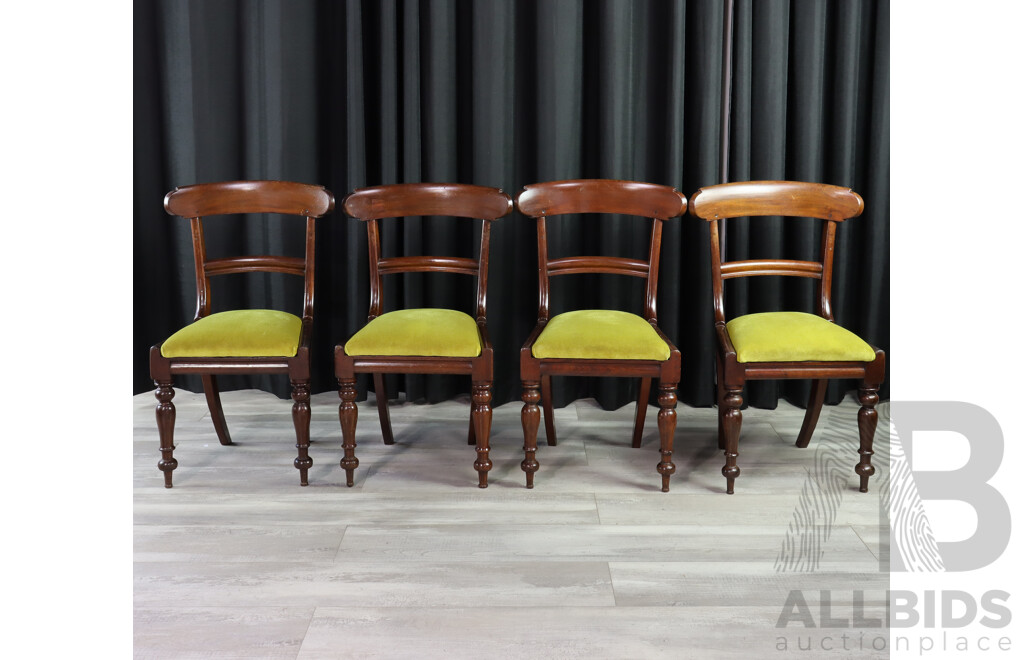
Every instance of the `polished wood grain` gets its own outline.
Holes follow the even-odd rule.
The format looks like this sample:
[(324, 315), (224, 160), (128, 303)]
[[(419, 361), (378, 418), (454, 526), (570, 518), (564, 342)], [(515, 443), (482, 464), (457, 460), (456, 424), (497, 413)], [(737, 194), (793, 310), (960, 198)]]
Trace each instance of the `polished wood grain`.
[[(192, 235), (197, 293), (196, 321), (211, 313), (211, 277), (228, 274), (266, 272), (296, 275), (304, 278), (302, 323), (297, 352), (293, 357), (209, 357), (164, 358), (158, 344), (150, 348), (150, 371), (157, 388), (158, 404), (156, 414), (160, 437), (161, 459), (157, 467), (163, 472), (166, 488), (172, 487), (172, 474), (179, 464), (173, 455), (174, 406), (173, 402), (173, 374), (200, 374), (215, 431), (222, 445), (233, 445), (225, 418), (216, 377), (225, 374), (279, 373), (288, 375), (293, 397), (293, 420), (298, 454), (293, 463), (300, 473), (300, 484), (306, 486), (312, 461), (309, 455), (310, 340), (313, 320), (315, 257), (315, 219), (331, 212), (335, 206), (332, 193), (321, 186), (281, 181), (235, 181), (192, 185), (176, 188), (165, 196), (164, 205), (167, 213), (189, 219)], [(275, 213), (305, 217), (305, 253), (303, 258), (263, 255), (252, 255), (212, 259), (207, 259), (203, 225), (204, 215)]]
[[(885, 353), (875, 347), (875, 359), (870, 362), (787, 362), (739, 363), (726, 326), (723, 280), (741, 277), (775, 275), (813, 278), (819, 280), (815, 313), (832, 322), (831, 288), (837, 223), (860, 215), (865, 207), (862, 198), (850, 189), (826, 184), (789, 181), (753, 181), (717, 185), (700, 189), (689, 200), (689, 214), (709, 221), (715, 330), (718, 341), (716, 360), (719, 420), (719, 448), (725, 451), (726, 465), (722, 468), (727, 493), (732, 494), (740, 469), (737, 465), (739, 435), (742, 422), (742, 393), (747, 380), (813, 378), (807, 410), (795, 445), (807, 448), (820, 414), (828, 378), (855, 378), (861, 381), (859, 399), (862, 406), (858, 421), (860, 432), (859, 461), (855, 469), (860, 478), (860, 492), (867, 492), (868, 481), (874, 470), (871, 461), (876, 415), (874, 411), (885, 370)], [(817, 262), (776, 259), (767, 259), (724, 262), (719, 242), (719, 221), (746, 216), (784, 216), (788, 218), (813, 218), (825, 221), (821, 242), (821, 260)]]
[(672, 187), (642, 182), (600, 179), (584, 179), (538, 183), (526, 185), (516, 198), (516, 206), (523, 215), (534, 217), (579, 214), (604, 213), (632, 216), (642, 219), (656, 218), (664, 220), (680, 216), (686, 209), (685, 197)]
[(795, 260), (744, 260), (721, 264), (721, 273), (722, 279), (760, 275), (786, 275), (821, 279), (823, 268), (821, 263)]
[[(490, 230), (492, 221), (509, 214), (513, 203), (511, 197), (499, 189), (465, 184), (420, 183), (387, 185), (358, 189), (346, 198), (344, 207), (348, 215), (366, 223), (368, 235), (370, 294), (368, 322), (384, 313), (382, 275), (414, 272), (456, 273), (474, 276), (477, 280), (476, 320), (482, 351), (477, 357), (406, 356), (349, 356), (341, 343), (335, 347), (335, 369), (341, 401), (339, 412), (345, 455), (340, 464), (346, 473), (346, 484), (351, 487), (358, 462), (354, 455), (356, 426), (355, 381), (356, 373), (373, 373), (378, 409), (384, 444), (394, 444), (386, 397), (384, 373), (451, 374), (467, 374), (471, 376), (472, 399), (468, 443), (475, 446), (479, 488), (487, 488), (487, 475), (493, 465), (489, 457), (493, 371), (493, 349), (486, 327), (486, 308)], [(437, 215), (476, 219), (482, 222), (480, 243), (477, 259), (443, 256), (424, 256), (382, 257), (379, 220), (387, 218), (406, 219), (413, 216), (433, 216)]]
[(506, 216), (512, 209), (511, 199), (499, 190), (490, 187), (456, 183), (405, 183), (362, 188), (355, 191), (345, 200), (345, 210), (351, 217), (365, 221), (393, 218), (405, 218), (419, 216), (442, 216), (493, 220)]
[[(538, 242), (539, 302), (537, 323), (520, 350), (520, 372), (522, 383), (524, 449), (525, 457), (520, 466), (525, 473), (527, 488), (532, 488), (539, 465), (536, 456), (540, 412), (537, 403), (543, 402), (548, 446), (557, 445), (550, 399), (550, 377), (556, 375), (624, 377), (639, 377), (641, 382), (631, 446), (640, 447), (651, 378), (659, 378), (659, 431), (661, 439), (661, 459), (656, 468), (661, 477), (662, 492), (668, 492), (670, 478), (675, 469), (672, 459), (675, 424), (676, 388), (680, 379), (681, 359), (679, 351), (657, 326), (657, 286), (662, 225), (664, 221), (681, 215), (686, 209), (686, 197), (671, 187), (641, 182), (591, 179), (538, 183), (525, 186), (515, 200), (520, 213), (536, 219)], [(644, 317), (671, 349), (668, 360), (593, 360), (533, 357), (532, 347), (550, 319), (550, 277), (559, 275), (601, 273), (640, 277), (646, 279)], [(640, 217), (651, 224), (648, 260), (601, 256), (574, 256), (552, 259), (548, 257), (547, 222), (556, 222), (559, 215), (595, 213), (623, 214)]]
[(817, 218), (837, 222), (860, 216), (865, 204), (860, 196), (848, 188), (824, 184), (792, 181), (748, 181), (722, 184), (702, 188), (690, 198), (690, 206), (696, 216), (710, 220), (757, 216), (787, 216)]
[(646, 279), (650, 273), (650, 264), (646, 261), (613, 257), (569, 257), (548, 260), (547, 271), (549, 276), (569, 274), (596, 273), (619, 274), (640, 277)]
[(233, 181), (229, 182), (208, 183), (178, 187), (165, 196), (164, 206), (168, 213), (185, 218), (195, 218), (214, 215), (260, 213), (274, 213), (312, 217), (322, 217), (334, 209), (334, 196), (321, 186), (284, 181)]

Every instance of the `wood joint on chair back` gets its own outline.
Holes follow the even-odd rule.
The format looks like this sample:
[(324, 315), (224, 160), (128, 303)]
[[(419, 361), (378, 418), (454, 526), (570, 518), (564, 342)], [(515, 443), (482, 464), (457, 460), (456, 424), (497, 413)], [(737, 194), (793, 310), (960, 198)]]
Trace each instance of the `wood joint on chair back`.
[(740, 277), (771, 275), (804, 277), (818, 279), (822, 279), (823, 273), (823, 266), (820, 262), (793, 260), (777, 259), (775, 260), (749, 260), (726, 262), (721, 264), (721, 276), (723, 280)]
[(412, 257), (398, 257), (380, 258), (377, 263), (377, 273), (384, 274), (411, 272), (444, 272), (477, 275), (479, 271), (479, 260), (470, 258), (418, 256)]
[(205, 261), (204, 268), (207, 275), (217, 275), (252, 272), (277, 272), (302, 276), (306, 275), (306, 262), (304, 258), (261, 255), (263, 256), (254, 256), (212, 259)]
[(548, 276), (572, 274), (595, 273), (617, 274), (646, 278), (650, 275), (650, 265), (648, 261), (616, 257), (596, 257), (581, 256), (552, 259), (547, 261)]

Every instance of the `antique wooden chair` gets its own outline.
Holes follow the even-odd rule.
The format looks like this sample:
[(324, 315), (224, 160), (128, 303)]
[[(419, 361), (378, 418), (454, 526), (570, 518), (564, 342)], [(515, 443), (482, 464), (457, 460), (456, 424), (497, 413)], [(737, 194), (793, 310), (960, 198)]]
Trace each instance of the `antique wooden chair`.
[[(836, 324), (831, 310), (831, 284), (837, 223), (860, 215), (864, 207), (861, 197), (848, 188), (812, 183), (784, 181), (752, 181), (717, 185), (700, 189), (690, 198), (689, 213), (709, 221), (715, 325), (719, 348), (716, 354), (719, 420), (719, 447), (725, 451), (726, 463), (722, 471), (727, 481), (727, 493), (732, 494), (735, 480), (740, 471), (736, 464), (741, 420), (742, 391), (746, 381), (768, 379), (813, 379), (809, 401), (796, 446), (807, 447), (819, 417), (829, 378), (860, 378), (858, 423), (860, 440), (860, 459), (854, 471), (860, 476), (860, 492), (867, 492), (868, 479), (876, 471), (871, 464), (873, 437), (877, 422), (876, 404), (885, 369), (885, 352), (866, 344), (860, 337)], [(767, 259), (721, 262), (717, 220), (749, 216), (805, 217), (826, 220), (821, 240), (821, 261)], [(726, 322), (723, 293), (723, 280), (761, 275), (780, 275), (819, 279), (816, 314), (797, 312), (774, 312), (747, 314)]]
[[(657, 326), (656, 302), (662, 223), (685, 212), (687, 199), (671, 187), (646, 183), (609, 180), (572, 180), (526, 185), (515, 201), (520, 212), (537, 220), (539, 300), (538, 323), (520, 350), (525, 458), (520, 466), (526, 474), (526, 488), (533, 488), (534, 474), (539, 467), (536, 455), (540, 414), (537, 403), (543, 400), (548, 445), (556, 445), (550, 382), (551, 375), (628, 377), (640, 377), (632, 446), (639, 448), (652, 378), (659, 378), (659, 426), (661, 460), (656, 467), (662, 478), (662, 492), (667, 492), (675, 466), (671, 459), (676, 418), (676, 392), (681, 370), (680, 352)], [(548, 218), (564, 214), (618, 213), (652, 220), (648, 260), (640, 260), (618, 257), (580, 256), (549, 259), (546, 226)], [(646, 279), (644, 316), (613, 310), (577, 310), (549, 316), (549, 277), (583, 273), (606, 273), (638, 277)]]
[[(370, 278), (370, 305), (367, 323), (344, 344), (335, 347), (335, 367), (341, 401), (339, 415), (342, 429), (344, 456), (340, 464), (346, 470), (347, 486), (353, 486), (353, 473), (359, 463), (354, 454), (357, 417), (355, 374), (372, 372), (384, 444), (393, 444), (384, 378), (384, 373), (447, 374), (467, 374), (471, 376), (472, 398), (468, 444), (476, 446), (476, 467), (480, 488), (487, 488), (487, 474), (492, 466), (489, 456), (493, 370), (493, 351), (487, 331), (486, 308), (490, 222), (507, 215), (512, 209), (511, 197), (499, 189), (465, 184), (436, 184), (426, 183), (385, 185), (355, 190), (344, 202), (345, 212), (367, 224)], [(402, 219), (414, 216), (450, 216), (482, 220), (478, 258), (423, 256), (382, 257), (378, 220), (386, 218)], [(475, 318), (454, 309), (408, 309), (384, 312), (381, 275), (409, 272), (461, 273), (477, 277)]]
[[(178, 462), (173, 456), (173, 432), (175, 420), (173, 374), (200, 374), (216, 432), (222, 445), (232, 445), (220, 400), (216, 376), (226, 374), (288, 373), (294, 402), (292, 412), (299, 454), (293, 463), (300, 473), (300, 484), (306, 487), (311, 460), (308, 455), (310, 412), (310, 337), (313, 319), (314, 283), (315, 219), (333, 211), (334, 196), (323, 187), (282, 181), (240, 181), (194, 185), (177, 188), (166, 195), (164, 202), (167, 213), (190, 219), (195, 262), (197, 301), (195, 320), (150, 350), (150, 367), (159, 403), (156, 412), (162, 457), (157, 466), (164, 472), (165, 487), (172, 488), (172, 473)], [(305, 257), (251, 256), (207, 259), (202, 220), (206, 215), (274, 213), (306, 217)], [(253, 272), (277, 272), (301, 276), (304, 280), (302, 318), (281, 311), (256, 309), (211, 313), (210, 276)]]

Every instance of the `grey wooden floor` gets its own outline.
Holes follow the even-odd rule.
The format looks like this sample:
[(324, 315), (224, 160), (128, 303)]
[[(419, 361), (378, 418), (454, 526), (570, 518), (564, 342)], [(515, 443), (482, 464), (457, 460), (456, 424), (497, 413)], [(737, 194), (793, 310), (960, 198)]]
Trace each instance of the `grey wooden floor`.
[[(714, 410), (679, 407), (672, 492), (660, 493), (656, 408), (650, 409), (642, 448), (630, 448), (632, 406), (608, 412), (586, 399), (555, 412), (560, 445), (547, 447), (542, 423), (535, 489), (524, 488), (520, 403), (505, 404), (494, 410), (489, 489), (477, 489), (473, 449), (466, 444), (468, 396), (439, 405), (393, 404), (396, 445), (383, 446), (373, 400), (359, 404), (356, 484), (344, 486), (336, 392), (313, 395), (310, 486), (299, 487), (289, 402), (259, 391), (225, 392), (224, 407), (236, 446), (219, 446), (202, 395), (179, 390), (174, 400), (177, 410), (175, 488), (163, 489), (152, 394), (134, 396), (134, 649), (137, 658), (626, 658), (885, 657), (886, 628), (821, 628), (822, 609), (855, 625), (854, 590), (864, 592), (863, 618), (885, 618), (887, 533), (878, 516), (886, 487), (888, 410), (882, 404), (872, 493), (856, 492), (856, 405), (852, 398), (825, 410), (810, 448), (792, 446), (804, 412), (783, 402), (776, 411), (745, 410), (736, 495), (725, 495)], [(788, 598), (797, 589), (817, 627), (805, 628)], [(837, 455), (842, 478), (831, 500), (821, 497)], [(776, 627), (783, 611), (796, 613), (787, 627)]]

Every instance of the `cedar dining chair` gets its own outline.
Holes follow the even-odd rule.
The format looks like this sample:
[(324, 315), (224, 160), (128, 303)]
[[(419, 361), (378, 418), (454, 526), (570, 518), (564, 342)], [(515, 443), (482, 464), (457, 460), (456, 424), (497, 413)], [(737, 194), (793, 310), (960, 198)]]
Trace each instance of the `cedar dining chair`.
[[(339, 416), (342, 429), (344, 456), (340, 464), (346, 472), (347, 486), (353, 486), (353, 474), (359, 463), (354, 454), (357, 417), (355, 374), (372, 372), (384, 444), (393, 444), (384, 378), (384, 373), (447, 374), (471, 375), (472, 397), (468, 443), (476, 446), (476, 468), (480, 488), (486, 488), (488, 471), (493, 467), (489, 457), (493, 371), (493, 351), (487, 331), (486, 308), (490, 223), (510, 213), (513, 199), (499, 189), (465, 184), (412, 183), (387, 185), (358, 189), (348, 196), (343, 206), (347, 214), (367, 224), (370, 278), (370, 303), (367, 323), (344, 344), (335, 347), (335, 370), (339, 385)], [(482, 220), (478, 258), (423, 256), (382, 257), (378, 220), (388, 218), (404, 219), (414, 216), (450, 216)], [(461, 311), (446, 309), (404, 309), (384, 313), (382, 275), (409, 272), (459, 273), (477, 277), (475, 318)]]
[[(310, 339), (313, 317), (315, 232), (315, 219), (334, 210), (334, 196), (321, 186), (279, 181), (239, 181), (194, 185), (176, 188), (165, 196), (164, 205), (167, 213), (190, 219), (194, 252), (197, 295), (196, 320), (150, 350), (150, 373), (157, 387), (155, 394), (159, 402), (156, 411), (162, 457), (157, 466), (164, 472), (165, 487), (172, 488), (172, 473), (178, 462), (173, 456), (173, 433), (175, 418), (173, 379), (174, 374), (200, 374), (215, 430), (222, 445), (232, 445), (222, 408), (216, 376), (230, 374), (288, 373), (294, 403), (292, 409), (298, 455), (294, 461), (302, 486), (308, 485), (310, 404)], [(202, 220), (206, 215), (273, 213), (306, 217), (305, 257), (253, 256), (207, 259)], [(275, 272), (301, 276), (304, 280), (302, 318), (281, 311), (258, 309), (211, 312), (210, 276), (254, 272)]]
[[(735, 480), (740, 471), (736, 464), (741, 421), (742, 390), (746, 381), (768, 379), (813, 379), (810, 397), (796, 446), (807, 447), (819, 417), (829, 378), (859, 378), (859, 461), (854, 471), (860, 476), (860, 492), (867, 492), (868, 479), (876, 470), (871, 464), (873, 439), (877, 421), (876, 404), (885, 369), (885, 353), (867, 344), (858, 336), (835, 323), (831, 306), (831, 285), (837, 223), (860, 215), (864, 205), (860, 196), (846, 187), (789, 181), (756, 181), (723, 184), (702, 188), (690, 198), (689, 213), (709, 221), (715, 325), (719, 348), (716, 355), (719, 419), (718, 428), (719, 448), (725, 450), (726, 464), (721, 470), (727, 481), (727, 493), (732, 494)], [(776, 216), (817, 218), (826, 221), (822, 234), (821, 261), (767, 259), (721, 262), (717, 220), (749, 216)], [(774, 312), (747, 314), (725, 322), (723, 281), (733, 278), (764, 275), (807, 277), (819, 280), (816, 314), (797, 312)]]
[[(687, 203), (686, 197), (671, 187), (647, 183), (609, 180), (572, 180), (526, 185), (515, 201), (521, 214), (537, 219), (539, 300), (538, 322), (519, 352), (524, 405), (521, 413), (525, 442), (522, 469), (526, 474), (526, 488), (533, 488), (534, 474), (539, 468), (536, 455), (540, 413), (537, 404), (542, 399), (548, 445), (556, 445), (550, 378), (554, 375), (626, 377), (640, 377), (632, 446), (639, 448), (652, 378), (659, 378), (658, 415), (661, 460), (656, 467), (662, 478), (662, 492), (667, 492), (675, 466), (671, 459), (676, 421), (676, 392), (681, 370), (680, 352), (657, 327), (656, 303), (662, 223), (685, 212)], [(581, 256), (549, 259), (546, 226), (549, 216), (604, 213), (644, 217), (652, 222), (647, 261), (617, 257)], [(613, 310), (577, 310), (549, 316), (549, 278), (556, 275), (603, 273), (639, 277), (646, 280), (644, 316)]]

